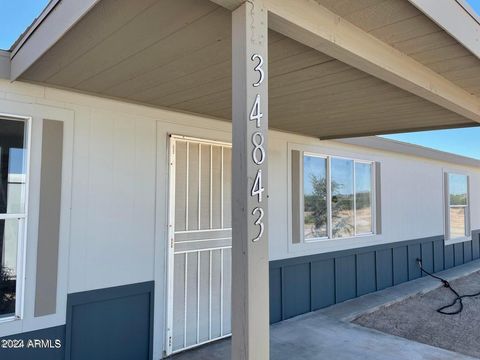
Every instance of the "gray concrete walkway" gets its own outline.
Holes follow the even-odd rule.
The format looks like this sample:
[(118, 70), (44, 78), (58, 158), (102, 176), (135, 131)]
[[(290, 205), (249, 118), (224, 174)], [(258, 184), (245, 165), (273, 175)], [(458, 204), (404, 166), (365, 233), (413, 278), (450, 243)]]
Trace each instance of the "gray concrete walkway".
[[(393, 360), (448, 360), (452, 359), (459, 360), (474, 359), (470, 357), (359, 326), (349, 322), (362, 313), (374, 311), (380, 307), (439, 287), (439, 283), (429, 278), (423, 278), (355, 299), (315, 312), (296, 317), (271, 326), (271, 360), (289, 360), (293, 359), (312, 360), (316, 359), (355, 360), (361, 359), (378, 360), (388, 359)], [(230, 340), (228, 339), (173, 356), (174, 360), (221, 360), (230, 359)], [(480, 260), (441, 273), (449, 280), (453, 280), (480, 270)]]

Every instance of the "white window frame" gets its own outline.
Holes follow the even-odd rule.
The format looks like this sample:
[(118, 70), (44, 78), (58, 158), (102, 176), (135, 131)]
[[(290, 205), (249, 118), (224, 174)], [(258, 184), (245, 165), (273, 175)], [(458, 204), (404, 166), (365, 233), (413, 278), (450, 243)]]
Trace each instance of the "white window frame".
[[(321, 154), (307, 151), (301, 151), (302, 167), (301, 175), (302, 179), (301, 184), (302, 189), (300, 203), (301, 206), (300, 223), (304, 225), (304, 183), (303, 179), (304, 173), (303, 164), (305, 156), (321, 158), (326, 159), (327, 163), (326, 173), (327, 179), (327, 230), (328, 236), (316, 238), (306, 239), (302, 231), (301, 243), (312, 243), (330, 240), (336, 240), (353, 239), (366, 237), (370, 237), (376, 234), (377, 205), (376, 200), (376, 172), (375, 161), (343, 156)], [(354, 233), (352, 236), (340, 237), (333, 237), (333, 230), (332, 225), (333, 221), (332, 210), (332, 204), (331, 183), (332, 179), (331, 172), (331, 159), (341, 159), (351, 161), (353, 161), (353, 199)], [(371, 232), (365, 233), (357, 234), (356, 211), (356, 163), (367, 164), (371, 165), (371, 199), (372, 213)]]
[[(444, 170), (444, 219), (445, 227), (444, 231), (445, 243), (446, 245), (453, 244), (471, 240), (471, 213), (470, 209), (471, 205), (470, 194), (470, 175), (466, 173), (460, 171), (452, 170)], [(467, 205), (450, 205), (449, 175), (459, 175), (467, 177)], [(465, 236), (451, 238), (450, 217), (450, 208), (465, 208)]]
[(32, 118), (9, 114), (4, 113), (0, 113), (0, 119), (10, 121), (22, 121), (25, 125), (24, 137), (25, 159), (25, 180), (24, 205), (24, 212), (17, 214), (0, 214), (0, 220), (16, 219), (19, 221), (18, 226), (19, 226), (17, 244), (16, 277), (15, 310), (14, 315), (0, 317), (0, 323), (23, 319), (24, 315), (25, 286), (26, 256), (27, 230), (29, 203), (28, 205), (29, 194), (31, 138), (32, 130)]

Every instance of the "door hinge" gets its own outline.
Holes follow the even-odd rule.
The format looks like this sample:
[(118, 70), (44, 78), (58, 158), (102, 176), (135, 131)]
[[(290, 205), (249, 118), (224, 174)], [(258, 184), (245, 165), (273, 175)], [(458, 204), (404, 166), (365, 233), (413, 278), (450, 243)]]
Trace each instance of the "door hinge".
[(168, 341), (168, 347), (171, 348), (172, 346), (172, 338), (173, 337), (169, 336)]
[(174, 238), (170, 239), (170, 246), (173, 250), (174, 246), (174, 239), (172, 239)]

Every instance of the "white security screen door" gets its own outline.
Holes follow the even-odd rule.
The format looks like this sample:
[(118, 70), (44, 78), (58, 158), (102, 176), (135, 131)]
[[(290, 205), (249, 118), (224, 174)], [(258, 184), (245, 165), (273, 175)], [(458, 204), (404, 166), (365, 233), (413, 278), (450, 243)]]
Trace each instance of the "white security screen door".
[(175, 136), (171, 136), (170, 151), (170, 222), (169, 249), (169, 291), (167, 345), (167, 354), (180, 351), (230, 335), (231, 330), (231, 144)]

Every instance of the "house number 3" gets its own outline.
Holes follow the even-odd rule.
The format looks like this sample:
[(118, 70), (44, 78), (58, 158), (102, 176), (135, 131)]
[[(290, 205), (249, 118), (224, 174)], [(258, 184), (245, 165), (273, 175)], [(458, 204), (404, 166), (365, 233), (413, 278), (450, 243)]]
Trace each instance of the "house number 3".
[[(252, 155), (253, 163), (258, 166), (264, 163), (266, 156), (266, 152), (263, 146), (264, 144), (264, 135), (261, 129), (261, 121), (263, 116), (261, 104), (261, 98), (260, 94), (257, 94), (253, 103), (249, 116), (249, 121), (254, 121), (257, 129), (252, 135), (251, 140), (253, 146)], [(261, 206), (257, 206), (252, 210), (252, 215), (257, 217), (253, 224), (259, 227), (259, 231), (257, 236), (251, 241), (255, 242), (259, 241), (263, 235), (264, 231), (264, 222), (263, 224), (264, 211)], [(262, 201), (262, 195), (264, 188), (262, 185), (262, 170), (257, 168), (257, 173), (250, 194), (253, 197), (257, 197), (258, 204), (260, 205)], [(254, 54), (250, 59), (257, 64), (252, 69), (259, 74), (259, 80), (251, 85), (254, 87), (259, 87), (263, 82), (265, 77), (265, 73), (262, 67), (264, 63), (263, 57), (258, 54)]]

